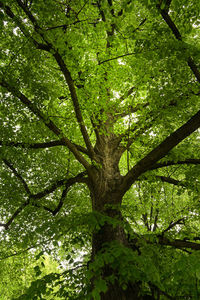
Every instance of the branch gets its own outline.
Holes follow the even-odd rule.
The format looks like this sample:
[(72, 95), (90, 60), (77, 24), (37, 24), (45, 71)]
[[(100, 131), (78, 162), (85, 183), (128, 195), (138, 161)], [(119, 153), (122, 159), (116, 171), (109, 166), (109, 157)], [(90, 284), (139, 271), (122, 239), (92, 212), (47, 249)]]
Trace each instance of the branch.
[(132, 94), (135, 89), (136, 89), (134, 85), (133, 87), (132, 87), (127, 91), (124, 93), (124, 95), (119, 98), (119, 101), (120, 103), (125, 99)]
[[(4, 227), (7, 230), (14, 220), (26, 206), (30, 205), (47, 210), (49, 212), (54, 216), (57, 214), (62, 207), (64, 202), (64, 200), (67, 194), (67, 192), (72, 185), (79, 182), (85, 182), (84, 178), (83, 178), (86, 173), (87, 172), (81, 172), (83, 173), (79, 173), (77, 176), (67, 179), (65, 179), (58, 181), (52, 185), (41, 192), (40, 192), (36, 194), (31, 194), (30, 192), (28, 200), (21, 204), (6, 223), (0, 223), (0, 227)], [(60, 200), (58, 204), (54, 210), (51, 209), (46, 206), (43, 206), (33, 202), (33, 200), (35, 200), (40, 199), (48, 194), (52, 193), (55, 189), (65, 184), (65, 187), (62, 193), (61, 199)]]
[(36, 107), (34, 103), (33, 103), (23, 94), (19, 91), (13, 86), (9, 85), (8, 83), (3, 80), (0, 82), (0, 86), (4, 87), (5, 88), (15, 96), (26, 106), (41, 120), (42, 120), (45, 125), (55, 134), (59, 137), (63, 137), (60, 139), (62, 140), (64, 145), (68, 147), (69, 149), (74, 155), (79, 162), (87, 169), (91, 168), (89, 164), (80, 153), (76, 147), (68, 138), (64, 136), (61, 130), (54, 124), (52, 120), (51, 120), (46, 116)]
[(88, 19), (83, 19), (85, 20), (77, 20), (74, 22), (70, 24), (64, 24), (50, 27), (46, 28), (46, 31), (52, 30), (60, 28), (65, 30), (69, 27), (73, 25), (77, 25), (75, 24), (88, 21)]
[(21, 182), (23, 185), (25, 190), (30, 197), (31, 194), (30, 190), (27, 184), (23, 178), (13, 166), (7, 159), (3, 159), (3, 161), (10, 169), (14, 174)]
[(158, 238), (159, 244), (162, 245), (170, 246), (180, 249), (185, 248), (189, 248), (193, 250), (200, 250), (200, 243), (196, 243), (183, 240), (177, 239), (173, 240), (169, 240), (169, 239), (163, 236), (160, 236), (159, 234)]
[(7, 230), (14, 220), (20, 213), (29, 203), (29, 198), (28, 200), (24, 202), (24, 203), (19, 206), (19, 207), (13, 214), (8, 221), (4, 224), (5, 223), (0, 223), (0, 226), (5, 228), (5, 230)]
[(20, 148), (27, 149), (37, 149), (50, 148), (56, 146), (65, 146), (64, 142), (61, 140), (57, 140), (55, 141), (46, 142), (34, 143), (25, 143), (21, 142), (5, 141), (0, 141), (0, 146), (18, 147)]
[(94, 159), (95, 153), (94, 155), (94, 150), (90, 141), (89, 136), (84, 123), (80, 107), (74, 84), (71, 75), (64, 62), (62, 58), (58, 52), (57, 51), (54, 55), (55, 58), (64, 76), (69, 88), (73, 104), (76, 116), (82, 135), (89, 153), (91, 159)]
[(9, 6), (5, 5), (4, 3), (0, 1), (0, 8), (2, 8), (7, 15), (11, 18), (20, 29), (25, 36), (32, 42), (37, 49), (41, 49), (44, 50), (49, 51), (49, 49), (47, 45), (40, 43), (32, 37), (30, 33), (26, 28), (23, 23), (12, 11)]
[[(163, 235), (158, 234), (160, 235), (155, 235), (155, 238), (156, 236), (158, 240), (157, 241), (158, 244), (166, 246), (170, 246), (174, 247), (178, 249), (189, 249), (187, 248), (194, 250), (200, 250), (200, 243), (196, 243), (184, 240), (178, 239), (173, 239), (175, 240), (169, 239)], [(134, 236), (129, 242), (130, 247), (135, 250), (135, 246), (136, 244), (138, 248), (140, 244), (139, 242), (141, 238), (147, 242), (147, 244), (151, 244), (155, 243), (152, 238), (150, 239), (148, 239), (147, 235), (141, 237), (137, 235), (137, 237), (134, 233)], [(149, 236), (152, 237), (152, 234)]]
[(115, 60), (121, 58), (128, 56), (135, 55), (135, 54), (139, 54), (143, 51), (138, 51), (140, 52), (134, 52), (121, 55), (108, 59), (97, 63), (99, 64), (97, 65), (100, 65), (107, 62)]
[(59, 212), (62, 207), (64, 203), (65, 198), (67, 194), (69, 188), (68, 184), (63, 190), (60, 200), (57, 206), (54, 210), (46, 206), (37, 204), (38, 203), (32, 203), (32, 206), (39, 208), (43, 208), (45, 210), (49, 212), (54, 216)]
[(145, 214), (142, 214), (142, 219), (144, 223), (145, 227), (146, 225), (147, 231), (151, 231), (151, 228), (150, 228), (147, 216), (147, 213), (143, 213)]
[(162, 182), (166, 182), (171, 184), (179, 186), (186, 187), (186, 185), (180, 181), (172, 178), (170, 177), (162, 176), (158, 176), (157, 174), (156, 178), (161, 180)]
[[(123, 146), (124, 151), (129, 149), (131, 145), (136, 139), (138, 137), (144, 133), (145, 133), (145, 131), (150, 129), (158, 117), (157, 115), (156, 117), (155, 117), (151, 119), (147, 119), (144, 125), (144, 121), (139, 120), (139, 121), (133, 124), (132, 123), (132, 127), (128, 128), (124, 133), (120, 135), (122, 141), (123, 138), (126, 143), (127, 141), (127, 144), (124, 148)], [(132, 134), (134, 135), (131, 135)]]
[[(126, 54), (117, 56), (103, 61), (98, 63), (98, 65), (100, 65), (106, 62), (118, 59), (123, 57), (132, 55), (136, 54), (139, 54), (143, 51), (139, 51), (137, 52), (128, 53)], [(146, 18), (142, 20), (140, 24), (139, 24), (137, 28), (135, 28), (132, 32), (132, 34), (138, 30), (138, 28), (139, 30), (141, 26), (145, 23), (147, 19)]]
[[(15, 142), (11, 141), (0, 141), (0, 146), (17, 147), (25, 149), (38, 149), (49, 148), (57, 146), (66, 146), (62, 139), (61, 140), (57, 140), (48, 142), (32, 143)], [(87, 149), (77, 144), (73, 143), (72, 143), (79, 151), (83, 153), (88, 155), (88, 153)]]
[(171, 222), (169, 226), (164, 230), (162, 231), (162, 235), (163, 234), (168, 231), (170, 230), (177, 225), (183, 225), (184, 223), (185, 218), (181, 218), (176, 221), (174, 222)]
[[(182, 41), (182, 37), (178, 29), (175, 24), (172, 20), (168, 13), (169, 6), (171, 2), (171, 1), (168, 0), (168, 9), (161, 9), (160, 3), (157, 7), (162, 17), (172, 32), (174, 36), (175, 36), (177, 40)], [(191, 57), (188, 57), (187, 62), (188, 65), (199, 83), (200, 83), (200, 73), (197, 66)]]
[(158, 220), (159, 210), (160, 209), (156, 208), (156, 214), (155, 212), (154, 222), (152, 230), (154, 233), (158, 227), (157, 222)]
[(124, 194), (140, 175), (151, 169), (156, 162), (162, 158), (172, 149), (192, 133), (200, 127), (200, 111), (198, 111), (195, 115), (190, 118), (188, 122), (187, 122), (175, 131), (162, 142), (142, 159), (128, 172), (126, 176), (124, 176), (124, 181), (122, 185), (122, 189)]
[(25, 6), (21, 0), (16, 0), (18, 4), (22, 9), (32, 23), (36, 32), (40, 35), (47, 45), (48, 49), (48, 51), (53, 50), (53, 55), (63, 74), (65, 78), (67, 84), (69, 88), (73, 104), (77, 120), (84, 140), (89, 153), (91, 159), (93, 159), (95, 155), (94, 150), (91, 144), (87, 130), (85, 125), (83, 119), (76, 91), (73, 80), (72, 79), (71, 74), (66, 65), (60, 54), (59, 54), (57, 49), (55, 49), (53, 45), (45, 38), (42, 28), (37, 24), (37, 21), (30, 11), (27, 6)]
[(31, 195), (31, 199), (40, 199), (45, 196), (55, 191), (57, 188), (62, 186), (63, 185), (68, 186), (68, 187), (74, 184), (80, 182), (78, 183), (85, 182), (85, 178), (83, 178), (86, 174), (86, 172), (82, 172), (77, 175), (77, 176), (67, 179), (65, 178), (58, 181), (57, 181), (50, 186), (48, 187), (42, 191), (38, 193), (34, 194)]
[(187, 160), (179, 161), (175, 161), (177, 162), (172, 161), (168, 161), (163, 163), (157, 163), (152, 166), (150, 170), (152, 170), (164, 167), (175, 165), (191, 164), (198, 165), (196, 164), (200, 164), (200, 159), (185, 159)]

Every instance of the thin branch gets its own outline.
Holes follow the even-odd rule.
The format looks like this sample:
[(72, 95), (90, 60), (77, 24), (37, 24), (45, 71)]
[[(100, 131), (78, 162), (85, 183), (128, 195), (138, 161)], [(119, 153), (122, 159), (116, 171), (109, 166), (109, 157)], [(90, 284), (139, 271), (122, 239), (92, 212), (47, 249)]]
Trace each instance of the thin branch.
[(21, 204), (13, 214), (10, 218), (5, 224), (1, 223), (0, 222), (0, 226), (5, 228), (5, 230), (8, 230), (9, 226), (11, 225), (14, 220), (27, 205), (29, 205), (30, 201), (29, 203), (29, 198), (28, 200)]
[(56, 140), (54, 141), (47, 142), (31, 143), (16, 142), (10, 141), (0, 141), (0, 146), (17, 147), (25, 149), (38, 149), (49, 148), (57, 146), (65, 146), (64, 142), (61, 140)]
[(162, 235), (163, 234), (168, 231), (175, 227), (177, 225), (183, 225), (184, 223), (185, 218), (181, 218), (177, 220), (178, 221), (172, 222), (170, 223), (168, 227), (164, 230), (162, 231)]
[(67, 193), (69, 189), (69, 185), (66, 185), (64, 189), (63, 190), (60, 200), (57, 206), (53, 211), (52, 213), (54, 216), (59, 212), (62, 207), (64, 203), (64, 201), (66, 197)]
[(167, 183), (179, 186), (186, 187), (186, 185), (182, 182), (178, 180), (174, 179), (170, 177), (162, 176), (158, 176), (157, 174), (156, 178), (162, 180), (160, 181), (165, 182)]
[(75, 25), (79, 23), (88, 21), (88, 19), (83, 19), (85, 20), (77, 20), (74, 22), (70, 24), (64, 24), (55, 26), (49, 27), (45, 29), (47, 31), (56, 29), (60, 28), (65, 30), (69, 27), (73, 25)]
[(143, 51), (138, 51), (140, 52), (134, 52), (128, 53), (114, 57), (100, 62), (98, 62), (98, 65), (100, 65), (107, 62), (115, 60), (121, 58), (128, 56), (135, 55), (135, 54), (139, 54)]
[(175, 131), (156, 147), (150, 152), (142, 159), (128, 172), (126, 176), (124, 176), (124, 181), (123, 186), (122, 188), (124, 193), (126, 192), (139, 176), (146, 172), (146, 171), (151, 169), (154, 164), (162, 158), (172, 149), (192, 133), (200, 127), (200, 111), (198, 111), (195, 115), (190, 118), (187, 122)]
[(166, 167), (174, 165), (192, 164), (196, 165), (199, 164), (200, 164), (200, 159), (185, 159), (187, 160), (179, 161), (169, 161), (162, 163), (157, 163), (152, 166), (150, 170), (154, 170), (159, 168)]
[(143, 213), (145, 214), (142, 214), (142, 218), (145, 226), (146, 226), (147, 230), (148, 231), (152, 230), (151, 229), (149, 225), (148, 218), (147, 217), (147, 213)]
[[(105, 60), (98, 63), (98, 65), (100, 65), (109, 61), (115, 60), (121, 58), (132, 55), (139, 54), (143, 51), (139, 51), (139, 52), (126, 53), (126, 54), (121, 55)], [(138, 30), (139, 30), (141, 26), (145, 23), (147, 19), (145, 19), (147, 18), (143, 19), (139, 25), (132, 31), (132, 34)]]
[[(129, 148), (131, 145), (136, 139), (138, 137), (144, 133), (152, 127), (153, 123), (154, 122), (155, 122), (158, 117), (157, 115), (156, 117), (151, 119), (147, 119), (144, 125), (144, 122), (140, 120), (137, 122), (133, 124), (132, 129), (131, 127), (126, 130), (122, 135), (121, 133), (121, 141), (123, 138), (126, 143), (127, 141), (127, 145), (124, 147), (124, 151), (129, 149)], [(130, 134), (131, 133), (134, 135), (130, 136)]]
[(70, 186), (66, 186), (63, 190), (60, 200), (56, 208), (54, 209), (52, 209), (44, 205), (41, 205), (36, 203), (32, 203), (32, 206), (39, 208), (41, 208), (49, 212), (54, 216), (59, 212), (62, 207), (64, 203), (64, 200), (67, 194), (69, 187)]
[(134, 85), (133, 87), (132, 87), (127, 91), (124, 93), (124, 95), (119, 98), (119, 101), (120, 103), (129, 96), (133, 93), (136, 88)]
[(10, 169), (14, 174), (21, 182), (23, 184), (24, 188), (28, 195), (31, 195), (31, 193), (29, 188), (27, 184), (21, 175), (13, 166), (7, 159), (3, 159), (3, 161)]
[[(49, 148), (57, 146), (66, 146), (66, 145), (62, 139), (61, 140), (57, 140), (48, 142), (28, 143), (19, 142), (7, 141), (0, 141), (0, 146), (17, 147), (25, 149), (40, 149)], [(87, 149), (82, 146), (78, 145), (79, 144), (72, 143), (79, 151), (83, 153), (88, 155), (88, 153)]]
[[(171, 300), (177, 300), (177, 298), (175, 298), (164, 291), (160, 289), (160, 288), (155, 285), (151, 283), (149, 283), (149, 286), (152, 287), (158, 291), (158, 292), (166, 297)], [(158, 299), (161, 297), (157, 298)]]

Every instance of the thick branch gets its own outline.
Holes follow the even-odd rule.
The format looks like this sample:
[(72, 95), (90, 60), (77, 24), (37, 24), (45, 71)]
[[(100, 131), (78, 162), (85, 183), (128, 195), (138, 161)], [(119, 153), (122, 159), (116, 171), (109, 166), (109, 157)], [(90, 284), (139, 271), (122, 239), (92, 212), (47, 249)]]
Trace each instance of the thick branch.
[(38, 24), (36, 19), (32, 14), (26, 5), (25, 6), (21, 0), (16, 0), (18, 4), (22, 9), (32, 23), (36, 32), (40, 35), (47, 45), (49, 49), (48, 51), (53, 50), (53, 55), (61, 70), (65, 78), (67, 84), (69, 88), (74, 108), (77, 120), (84, 140), (88, 150), (91, 159), (95, 158), (94, 157), (94, 151), (90, 141), (88, 133), (85, 125), (83, 119), (75, 87), (70, 72), (61, 56), (51, 43), (46, 39), (43, 33), (43, 31)]
[(138, 177), (142, 174), (148, 170), (150, 170), (156, 162), (162, 158), (172, 149), (192, 133), (197, 129), (200, 127), (200, 111), (198, 111), (192, 118), (169, 136), (160, 144), (149, 153), (134, 166), (127, 174), (124, 178), (123, 188), (123, 192), (126, 192)]
[[(160, 5), (158, 5), (158, 8), (162, 17), (168, 26), (171, 30), (173, 34), (176, 38), (177, 40), (182, 41), (182, 37), (178, 29), (175, 24), (172, 20), (168, 13), (168, 9), (162, 9), (161, 10)], [(200, 73), (197, 66), (191, 57), (188, 57), (187, 62), (188, 65), (195, 76), (198, 82), (200, 83)], [(171, 2), (172, 1), (168, 1), (169, 6)]]
[(194, 250), (200, 250), (200, 244), (198, 243), (191, 242), (178, 239), (173, 240), (169, 240), (169, 239), (163, 236), (158, 236), (159, 242), (159, 244), (163, 245), (170, 246), (180, 249), (184, 248), (188, 248)]
[(81, 132), (83, 137), (90, 156), (92, 160), (94, 157), (94, 151), (90, 141), (89, 136), (84, 123), (78, 99), (75, 88), (74, 83), (72, 79), (71, 75), (64, 62), (62, 58), (58, 52), (57, 51), (54, 55), (55, 58), (63, 74), (64, 75), (69, 88), (72, 99), (75, 112), (77, 120), (79, 124)]
[(68, 138), (64, 136), (61, 130), (54, 124), (52, 120), (51, 120), (42, 113), (26, 96), (19, 91), (13, 86), (9, 85), (8, 83), (3, 80), (0, 83), (1, 86), (5, 88), (15, 96), (26, 106), (41, 120), (42, 120), (45, 125), (55, 134), (59, 137), (63, 137), (60, 139), (62, 140), (64, 145), (67, 146), (81, 164), (87, 169), (91, 168), (89, 164), (80, 153), (76, 147)]
[(8, 6), (4, 4), (0, 0), (0, 8), (2, 8), (8, 16), (12, 19), (22, 32), (34, 45), (37, 49), (41, 49), (44, 50), (49, 51), (49, 47), (47, 45), (40, 43), (32, 37), (30, 33), (19, 18), (13, 13), (9, 6)]
[[(177, 239), (171, 240), (173, 239), (169, 239), (163, 235), (156, 235), (154, 236), (158, 238), (157, 243), (164, 246), (170, 246), (179, 249), (185, 249), (200, 250), (200, 243), (196, 243), (184, 240)], [(138, 235), (137, 238), (134, 234), (134, 238), (130, 240), (129, 244), (132, 249), (133, 247), (134, 251), (136, 243), (138, 247), (140, 238)], [(153, 244), (152, 239), (148, 239), (147, 235), (146, 237), (141, 237), (149, 244)]]

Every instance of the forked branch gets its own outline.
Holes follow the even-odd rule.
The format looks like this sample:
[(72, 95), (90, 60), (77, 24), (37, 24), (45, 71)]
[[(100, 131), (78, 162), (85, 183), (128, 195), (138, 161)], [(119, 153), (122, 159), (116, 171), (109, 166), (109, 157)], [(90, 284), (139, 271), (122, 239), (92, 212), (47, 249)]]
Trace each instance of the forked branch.
[[(80, 182), (86, 182), (86, 180), (84, 177), (86, 173), (82, 172), (77, 175), (77, 176), (67, 179), (60, 180), (56, 182), (49, 187), (42, 191), (36, 194), (31, 194), (30, 190), (28, 189), (29, 193), (28, 194), (28, 199), (20, 205), (6, 223), (0, 223), (0, 227), (4, 227), (7, 230), (12, 223), (17, 217), (24, 209), (26, 206), (31, 205), (35, 207), (41, 208), (49, 212), (54, 216), (59, 212), (62, 207), (64, 203), (65, 198), (70, 187), (74, 184)], [(55, 209), (52, 209), (44, 205), (41, 205), (34, 201), (42, 198), (56, 190), (60, 186), (64, 185), (64, 188), (59, 202)], [(14, 169), (15, 173), (17, 172), (16, 176), (23, 182), (21, 183), (25, 182), (19, 173)]]

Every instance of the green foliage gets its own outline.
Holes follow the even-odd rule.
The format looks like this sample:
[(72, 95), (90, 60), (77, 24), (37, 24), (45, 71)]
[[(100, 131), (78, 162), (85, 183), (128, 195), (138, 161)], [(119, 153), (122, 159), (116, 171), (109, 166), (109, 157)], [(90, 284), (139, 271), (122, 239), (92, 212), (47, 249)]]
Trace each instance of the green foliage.
[[(190, 119), (199, 109), (199, 69), (200, 51), (199, 17), (200, 7), (199, 0), (188, 1), (146, 0), (104, 0), (96, 1), (74, 0), (22, 1), (2, 0), (0, 4), (0, 98), (0, 175), (0, 300), (11, 299), (89, 299), (99, 300), (113, 285), (126, 291), (132, 283), (138, 286), (140, 296), (153, 295), (162, 299), (200, 299), (200, 256), (194, 245), (199, 249), (200, 174), (199, 159), (199, 129), (182, 138), (181, 142), (159, 157), (155, 163), (141, 161), (168, 137)], [(95, 255), (95, 236), (102, 237), (100, 250)], [(108, 238), (106, 229), (111, 232)]]

